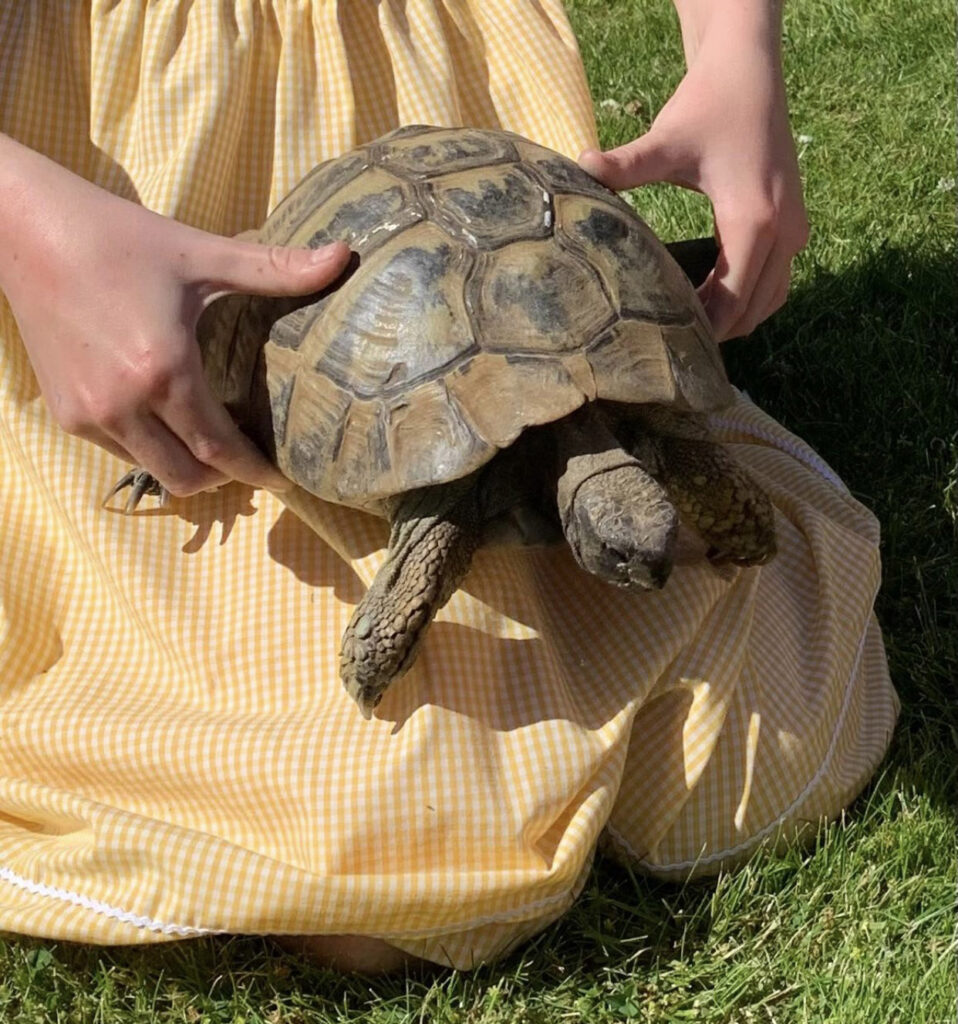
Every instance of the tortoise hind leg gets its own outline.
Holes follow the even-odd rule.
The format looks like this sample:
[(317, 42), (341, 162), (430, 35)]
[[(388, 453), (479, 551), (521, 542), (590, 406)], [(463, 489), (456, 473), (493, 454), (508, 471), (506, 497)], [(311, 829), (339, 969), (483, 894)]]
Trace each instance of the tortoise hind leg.
[(343, 635), (339, 670), (345, 687), (368, 720), (390, 684), (410, 669), (429, 624), (467, 574), (474, 553), (480, 542), (481, 524), (474, 478), (451, 485), (430, 487), (401, 496), (390, 516), (392, 527), (387, 558), (353, 615)]

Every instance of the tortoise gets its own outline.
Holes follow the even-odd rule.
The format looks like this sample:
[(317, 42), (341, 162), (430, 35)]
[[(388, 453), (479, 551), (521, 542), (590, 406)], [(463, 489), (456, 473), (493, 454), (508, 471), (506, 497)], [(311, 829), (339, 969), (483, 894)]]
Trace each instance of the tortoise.
[[(773, 510), (763, 490), (709, 433), (705, 414), (728, 405), (735, 396), (693, 285), (663, 245), (627, 203), (566, 158), (511, 132), (408, 126), (317, 167), (278, 205), (257, 234), (262, 243), (315, 247), (341, 239), (353, 250), (353, 262), (336, 285), (305, 300), (227, 295), (209, 307), (196, 329), (209, 382), (238, 422), (291, 481), (322, 499), (374, 512), (391, 523), (387, 557), (344, 631), (339, 669), (345, 686), (368, 719), (389, 685), (411, 667), (432, 618), (459, 586), (479, 545), (492, 542), (547, 543), (565, 538), (579, 566), (610, 583), (642, 590), (663, 587), (673, 563), (679, 519), (700, 534), (712, 564), (750, 566), (766, 562), (775, 552)], [(131, 486), (128, 511), (147, 493), (163, 494), (161, 486), (144, 471), (133, 470), (110, 493)]]

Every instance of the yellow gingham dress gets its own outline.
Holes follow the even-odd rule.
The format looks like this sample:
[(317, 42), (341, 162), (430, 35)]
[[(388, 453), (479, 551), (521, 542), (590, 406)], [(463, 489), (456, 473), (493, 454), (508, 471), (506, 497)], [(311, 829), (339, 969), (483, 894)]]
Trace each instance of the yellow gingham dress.
[[(501, 953), (560, 915), (577, 896), (598, 840), (642, 869), (667, 878), (714, 870), (844, 807), (867, 781), (886, 748), (898, 709), (871, 609), (879, 579), (878, 526), (816, 454), (744, 399), (714, 420), (715, 429), (769, 491), (778, 510), (779, 556), (767, 566), (721, 575), (695, 558), (679, 566), (661, 594), (626, 594), (582, 574), (565, 550), (481, 550), (466, 583), (439, 615), (413, 671), (390, 691), (373, 722), (364, 722), (338, 682), (337, 655), (341, 630), (383, 556), (383, 522), (294, 493), (287, 502), (238, 484), (129, 519), (99, 507), (99, 499), (125, 467), (108, 453), (59, 431), (39, 394), (9, 308), (0, 299), (0, 930), (99, 943), (145, 943), (214, 932), (355, 933), (378, 936), (433, 960), (465, 967)], [(127, 2), (44, 0), (0, 5), (0, 129), (101, 185), (180, 220), (226, 235), (254, 226), (312, 165), (403, 123), (468, 124), (514, 129), (572, 156), (595, 141), (591, 105), (573, 38), (558, 0), (275, 0)]]

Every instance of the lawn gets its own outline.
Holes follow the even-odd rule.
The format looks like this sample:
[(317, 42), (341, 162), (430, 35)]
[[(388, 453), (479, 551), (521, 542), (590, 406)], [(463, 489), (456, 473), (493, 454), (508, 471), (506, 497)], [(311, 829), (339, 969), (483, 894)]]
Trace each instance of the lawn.
[[(822, 830), (813, 848), (756, 860), (738, 873), (686, 887), (656, 884), (600, 860), (579, 903), (562, 921), (501, 964), (466, 974), (443, 972), (373, 981), (336, 975), (303, 965), (260, 938), (209, 940), (145, 949), (94, 949), (16, 939), (0, 944), (0, 1022), (232, 1022), (290, 1024), (423, 1021), (484, 1022), (807, 1022), (935, 1024), (956, 1020), (956, 775), (958, 771), (958, 357), (956, 353), (955, 138), (954, 15), (946, 0), (791, 0), (786, 11), (786, 76), (814, 236), (798, 263), (790, 304), (751, 337), (725, 346), (731, 373), (756, 401), (816, 447), (883, 523), (884, 582), (878, 609), (904, 710), (892, 750), (874, 783), (840, 821)], [(570, 9), (587, 64), (605, 146), (643, 132), (681, 74), (681, 51), (672, 7), (664, 0), (571, 0)], [(644, 214), (666, 239), (709, 232), (708, 206), (700, 197), (657, 185), (636, 198)]]

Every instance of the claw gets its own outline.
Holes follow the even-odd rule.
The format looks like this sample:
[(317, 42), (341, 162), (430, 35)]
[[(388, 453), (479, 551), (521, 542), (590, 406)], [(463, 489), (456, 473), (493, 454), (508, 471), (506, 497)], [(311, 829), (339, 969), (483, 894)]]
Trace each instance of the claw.
[(143, 469), (133, 469), (128, 472), (118, 481), (101, 502), (101, 507), (106, 507), (112, 498), (125, 488), (130, 487), (130, 492), (123, 508), (123, 514), (131, 514), (138, 506), (140, 501), (145, 494), (159, 496), (159, 506), (164, 507), (169, 503), (169, 493), (153, 476)]

